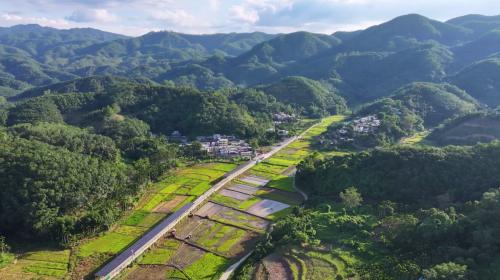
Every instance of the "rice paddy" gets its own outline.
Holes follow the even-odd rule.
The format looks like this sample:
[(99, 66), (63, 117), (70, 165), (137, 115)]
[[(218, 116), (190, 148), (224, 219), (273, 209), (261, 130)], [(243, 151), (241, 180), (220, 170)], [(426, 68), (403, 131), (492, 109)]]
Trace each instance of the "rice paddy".
[[(170, 214), (174, 212), (200, 195), (210, 188), (213, 182), (230, 170), (237, 166), (232, 163), (223, 163), (221, 162), (183, 168), (166, 180), (155, 184), (151, 189), (152, 191), (140, 202), (135, 210), (122, 219), (119, 226), (99, 237), (88, 240), (76, 248), (76, 254), (78, 258), (83, 259), (94, 258), (99, 260), (96, 265), (98, 266), (104, 261), (119, 253), (125, 249), (152, 227)], [(158, 253), (158, 258), (165, 257), (166, 251)], [(99, 259), (103, 254), (109, 257)]]
[(18, 260), (2, 270), (2, 279), (58, 279), (64, 278), (68, 273), (70, 257), (70, 250), (63, 250), (59, 251), (49, 250), (39, 250), (39, 251), (28, 253), (18, 258)]
[(291, 279), (295, 280), (316, 279), (334, 280), (335, 279), (346, 279), (347, 275), (345, 269), (347, 265), (344, 259), (334, 251), (322, 250), (289, 249), (288, 251), (273, 254), (265, 258), (255, 270), (255, 279), (259, 280), (268, 279), (266, 275), (273, 273), (273, 279)]

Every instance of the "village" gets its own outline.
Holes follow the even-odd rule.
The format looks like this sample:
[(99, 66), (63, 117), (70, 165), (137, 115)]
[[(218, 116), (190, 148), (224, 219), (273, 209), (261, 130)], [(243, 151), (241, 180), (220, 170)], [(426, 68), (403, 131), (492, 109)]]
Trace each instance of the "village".
[[(245, 141), (240, 139), (233, 135), (228, 135), (214, 134), (209, 136), (197, 136), (195, 140), (201, 144), (201, 151), (206, 152), (209, 156), (219, 158), (235, 158), (250, 159), (257, 155), (252, 146)], [(181, 146), (185, 146), (192, 145), (193, 142), (188, 142), (188, 137), (183, 135), (178, 131), (174, 131), (169, 138), (170, 141), (180, 143)]]
[(336, 130), (331, 135), (331, 139), (327, 140), (331, 143), (328, 143), (335, 146), (343, 146), (351, 144), (354, 142), (356, 137), (369, 135), (375, 132), (379, 128), (381, 124), (381, 120), (377, 116), (373, 115), (368, 115), (370, 116), (361, 117), (345, 123)]
[[(195, 140), (201, 144), (201, 151), (206, 152), (210, 157), (221, 158), (232, 158), (251, 159), (257, 156), (257, 151), (255, 151), (249, 143), (233, 135), (214, 134), (207, 136), (197, 136)], [(293, 122), (297, 120), (296, 116), (292, 114), (288, 114), (281, 112), (273, 115), (273, 121), (274, 127), (268, 129), (267, 132), (274, 133), (280, 138), (288, 137), (290, 133), (286, 130), (277, 128), (280, 124)], [(188, 137), (184, 135), (179, 131), (175, 130), (168, 138), (171, 142), (180, 143), (181, 146), (187, 146), (192, 144), (194, 142), (189, 142)]]

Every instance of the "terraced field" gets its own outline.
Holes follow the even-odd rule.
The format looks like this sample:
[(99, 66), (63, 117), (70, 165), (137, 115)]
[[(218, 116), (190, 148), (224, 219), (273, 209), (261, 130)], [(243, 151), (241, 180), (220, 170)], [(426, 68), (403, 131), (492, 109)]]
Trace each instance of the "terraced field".
[(326, 250), (321, 251), (317, 250), (294, 249), (279, 253), (275, 253), (266, 257), (257, 267), (255, 275), (255, 279), (260, 280), (276, 280), (280, 279), (293, 280), (320, 279), (325, 280), (346, 279), (347, 275), (345, 269), (349, 262), (349, 258), (335, 252)]
[(35, 252), (25, 254), (19, 258), (15, 263), (3, 269), (1, 273), (3, 279), (9, 280), (28, 279), (45, 279), (49, 280), (54, 279), (61, 279), (67, 276), (69, 267), (70, 257), (70, 250), (53, 251), (51, 250), (40, 250)]

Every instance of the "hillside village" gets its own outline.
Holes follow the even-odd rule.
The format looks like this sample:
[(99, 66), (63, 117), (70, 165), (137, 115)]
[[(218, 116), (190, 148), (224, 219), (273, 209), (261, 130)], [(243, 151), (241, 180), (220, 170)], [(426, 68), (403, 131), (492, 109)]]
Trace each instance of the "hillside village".
[(381, 125), (381, 120), (377, 116), (373, 115), (369, 115), (364, 117), (359, 118), (346, 122), (335, 130), (331, 135), (331, 139), (323, 140), (322, 144), (326, 144), (340, 147), (350, 145), (354, 143), (356, 137), (367, 136), (375, 132)]
[[(201, 145), (201, 150), (209, 155), (209, 156), (219, 158), (233, 158), (237, 157), (247, 159), (249, 159), (255, 156), (255, 152), (251, 146), (246, 141), (242, 140), (237, 137), (233, 135), (228, 135), (215, 134), (208, 136), (200, 136), (196, 137), (196, 141), (198, 141)], [(188, 141), (188, 137), (183, 135), (178, 131), (174, 131), (169, 138), (171, 141), (180, 143), (182, 147), (183, 146), (191, 145), (193, 143)]]

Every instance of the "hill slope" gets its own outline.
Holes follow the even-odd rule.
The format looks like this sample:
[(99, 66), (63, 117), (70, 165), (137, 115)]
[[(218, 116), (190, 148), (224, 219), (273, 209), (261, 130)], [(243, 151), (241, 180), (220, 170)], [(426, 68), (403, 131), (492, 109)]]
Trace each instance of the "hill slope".
[(492, 107), (496, 107), (500, 105), (500, 80), (497, 78), (500, 77), (500, 59), (488, 59), (490, 60), (481, 61), (470, 66), (461, 71), (457, 74), (449, 78), (450, 82), (467, 91), (472, 97), (485, 104)]
[(322, 85), (318, 82), (302, 77), (288, 77), (274, 84), (262, 88), (263, 91), (275, 97), (281, 102), (294, 105), (306, 111), (308, 115), (315, 116), (324, 116), (330, 114), (340, 114), (345, 113), (347, 109), (346, 104), (344, 99)]
[(500, 138), (500, 115), (496, 114), (472, 114), (459, 118), (448, 123), (444, 126), (432, 132), (428, 137), (428, 139), (439, 145), (474, 145), (478, 143), (486, 143), (491, 142)]
[(382, 24), (368, 28), (346, 42), (342, 49), (362, 51), (399, 50), (414, 46), (419, 42), (433, 40), (446, 45), (453, 45), (461, 42), (466, 41), (471, 31), (465, 28), (433, 20), (417, 14), (411, 14), (398, 17), (392, 20)]

